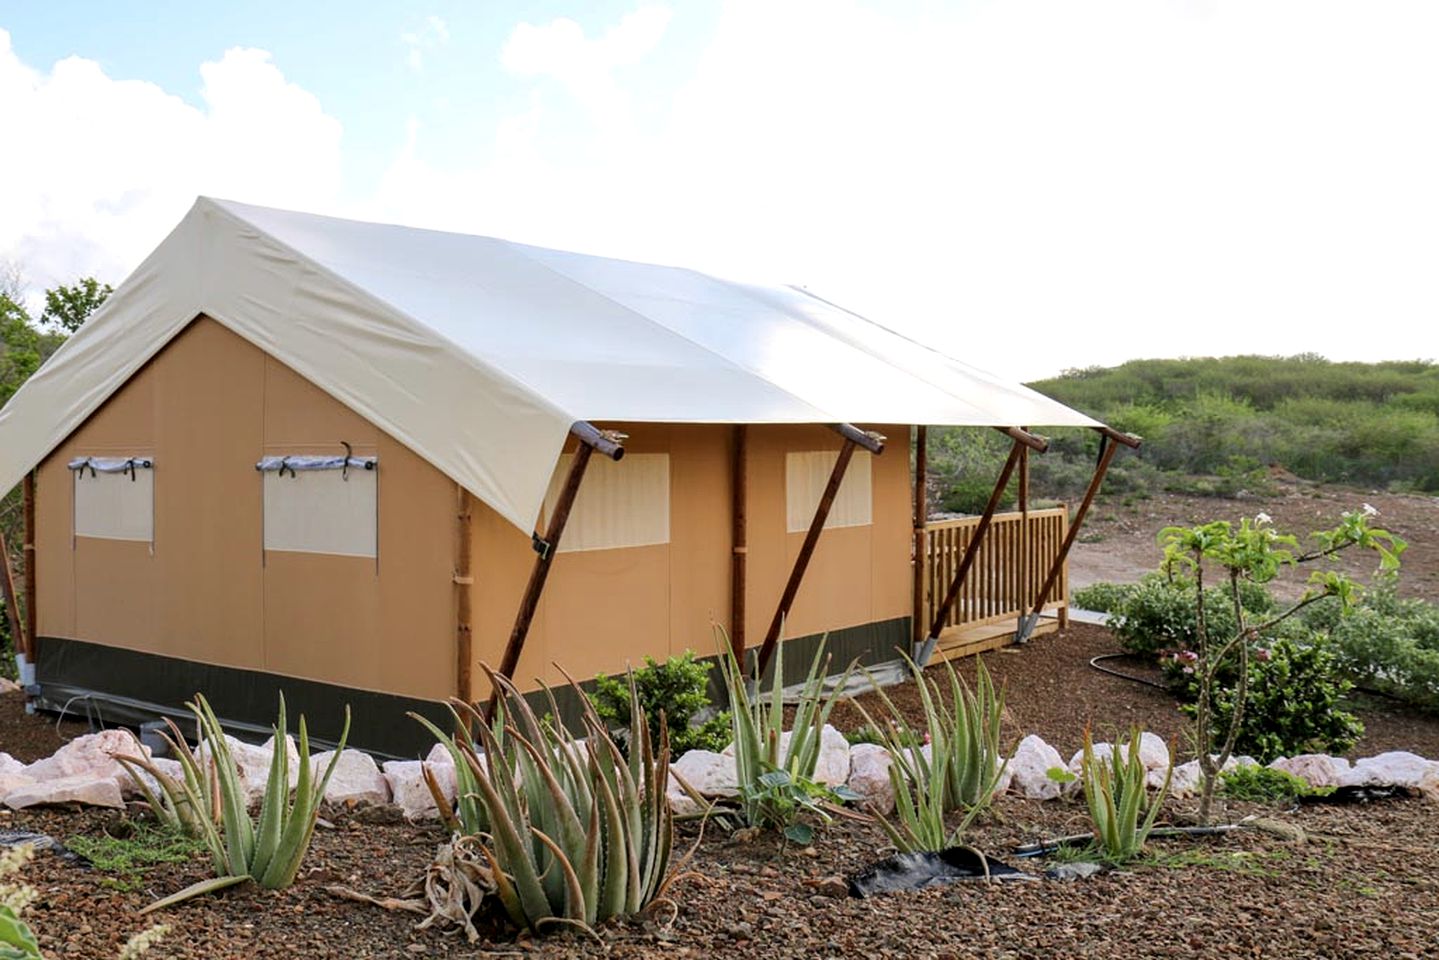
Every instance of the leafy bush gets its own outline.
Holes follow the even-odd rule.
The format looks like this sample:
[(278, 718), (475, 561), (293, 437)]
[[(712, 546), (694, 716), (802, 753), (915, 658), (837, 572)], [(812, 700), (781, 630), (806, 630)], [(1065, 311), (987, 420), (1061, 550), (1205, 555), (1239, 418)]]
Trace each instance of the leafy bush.
[(1220, 773), (1220, 786), (1224, 794), (1234, 800), (1250, 802), (1290, 804), (1303, 797), (1319, 793), (1303, 779), (1285, 771), (1262, 766), (1245, 765)]
[(1342, 618), (1325, 613), (1306, 619), (1307, 625), (1328, 633), (1343, 670), (1360, 685), (1382, 692), (1421, 709), (1439, 712), (1439, 606), (1419, 600), (1398, 599), (1392, 582), (1369, 591), (1350, 615)]
[[(659, 663), (647, 655), (644, 668), (633, 672), (634, 687), (649, 723), (651, 741), (659, 741), (659, 723), (667, 722), (670, 748), (677, 758), (693, 748), (719, 752), (728, 744), (730, 735), (730, 718), (728, 712), (722, 712), (698, 724), (693, 719), (712, 705), (707, 691), (712, 664), (697, 661), (693, 650)], [(631, 722), (630, 683), (624, 678), (612, 678), (602, 674), (595, 678), (596, 691), (589, 696), (599, 715), (612, 729), (619, 728), (621, 732), (621, 747), (627, 750), (629, 741), (623, 737)]]
[[(1110, 613), (1117, 617), (1110, 625), (1125, 652), (1146, 656), (1156, 656), (1163, 653), (1196, 649), (1199, 640), (1195, 580), (1185, 576), (1154, 573), (1145, 576), (1138, 584), (1102, 592), (1095, 602), (1111, 602)], [(1215, 636), (1230, 636), (1236, 628), (1231, 598), (1220, 588), (1207, 588), (1204, 600), (1208, 629)], [(1276, 604), (1264, 585), (1247, 581), (1239, 581), (1240, 601), (1246, 614), (1261, 618), (1273, 612)]]
[[(1275, 758), (1311, 752), (1344, 753), (1353, 747), (1363, 733), (1363, 726), (1355, 716), (1340, 707), (1353, 685), (1344, 675), (1338, 658), (1324, 639), (1316, 637), (1305, 643), (1283, 638), (1250, 652), (1248, 690), (1234, 749), (1268, 763)], [(1213, 726), (1216, 731), (1228, 730), (1235, 708), (1234, 688), (1217, 693), (1213, 708)], [(1193, 715), (1192, 704), (1185, 709)]]
[(1107, 582), (1098, 582), (1087, 586), (1073, 590), (1071, 596), (1073, 605), (1079, 608), (1103, 613), (1117, 613), (1129, 600), (1138, 585)]

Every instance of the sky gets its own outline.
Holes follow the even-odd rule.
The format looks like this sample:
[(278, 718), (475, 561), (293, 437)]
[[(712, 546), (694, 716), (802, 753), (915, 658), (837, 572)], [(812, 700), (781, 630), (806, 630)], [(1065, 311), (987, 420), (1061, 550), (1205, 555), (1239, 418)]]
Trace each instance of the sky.
[(237, 3), (0, 0), (0, 260), (24, 271), (33, 301), (45, 287), (89, 274), (117, 285), (201, 196), (502, 237), (551, 247), (690, 266), (741, 279), (798, 284), (1003, 376), (1028, 380), (1139, 357), (1314, 353), (1351, 360), (1439, 359), (1439, 3), (1323, 0), (992, 0), (710, 0), (559, 2), (372, 0)]

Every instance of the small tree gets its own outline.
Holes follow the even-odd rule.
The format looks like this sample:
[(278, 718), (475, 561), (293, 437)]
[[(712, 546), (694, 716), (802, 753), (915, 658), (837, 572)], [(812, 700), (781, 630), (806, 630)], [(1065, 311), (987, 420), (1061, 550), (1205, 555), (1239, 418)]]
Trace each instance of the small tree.
[[(1360, 587), (1345, 575), (1331, 570), (1313, 571), (1301, 599), (1257, 622), (1242, 602), (1243, 584), (1271, 582), (1283, 568), (1326, 560), (1349, 548), (1371, 549), (1379, 555), (1381, 570), (1396, 570), (1405, 544), (1399, 537), (1369, 524), (1378, 511), (1366, 504), (1363, 510), (1344, 513), (1337, 527), (1310, 535), (1317, 545), (1312, 552), (1297, 554), (1298, 538), (1277, 532), (1266, 514), (1241, 521), (1237, 527), (1223, 520), (1192, 527), (1168, 527), (1159, 533), (1167, 568), (1186, 567), (1196, 581), (1196, 660), (1192, 665), (1197, 691), (1193, 734), (1202, 776), (1199, 819), (1207, 825), (1219, 774), (1232, 755), (1241, 728), (1248, 694), (1251, 648), (1296, 613), (1322, 601), (1337, 602), (1346, 613), (1358, 597)], [(1211, 636), (1211, 619), (1207, 616), (1204, 583), (1206, 561), (1218, 567), (1223, 573), (1224, 591), (1232, 610), (1232, 635)], [(1221, 747), (1215, 751), (1215, 707), (1221, 695), (1232, 704)], [(1226, 677), (1233, 677), (1234, 690), (1222, 690)], [(1228, 668), (1232, 657), (1238, 659), (1234, 669)]]
[(84, 277), (69, 285), (61, 284), (44, 292), (46, 304), (41, 317), (42, 322), (59, 328), (67, 334), (74, 334), (92, 313), (101, 306), (114, 290), (109, 284), (102, 284), (92, 277)]

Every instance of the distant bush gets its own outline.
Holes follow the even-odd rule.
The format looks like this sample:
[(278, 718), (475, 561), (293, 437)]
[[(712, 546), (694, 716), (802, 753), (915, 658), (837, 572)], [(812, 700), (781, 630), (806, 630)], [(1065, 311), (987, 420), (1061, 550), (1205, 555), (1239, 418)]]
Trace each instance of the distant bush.
[[(1076, 603), (1087, 608), (1090, 602), (1105, 603), (1112, 617), (1111, 626), (1124, 651), (1151, 657), (1174, 651), (1192, 650), (1197, 646), (1198, 628), (1194, 582), (1187, 577), (1150, 573), (1133, 585), (1106, 584), (1075, 594)], [(1206, 613), (1211, 634), (1228, 637), (1235, 629), (1232, 603), (1221, 589), (1212, 587), (1205, 590)], [(1262, 585), (1241, 581), (1240, 586), (1241, 603), (1247, 613), (1261, 618), (1275, 609), (1274, 599)]]
[(1439, 713), (1439, 606), (1419, 600), (1398, 598), (1392, 581), (1367, 592), (1358, 606), (1346, 617), (1339, 617), (1328, 611), (1319, 612), (1305, 618), (1306, 625), (1329, 636), (1342, 668), (1363, 687), (1380, 691), (1416, 707)]

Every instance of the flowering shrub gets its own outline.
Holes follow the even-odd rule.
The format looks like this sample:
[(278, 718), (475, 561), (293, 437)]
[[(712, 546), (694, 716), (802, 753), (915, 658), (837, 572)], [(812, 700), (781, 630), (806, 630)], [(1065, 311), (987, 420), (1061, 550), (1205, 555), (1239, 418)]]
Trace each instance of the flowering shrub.
[[(1112, 613), (1111, 627), (1125, 652), (1146, 656), (1164, 656), (1197, 647), (1199, 630), (1195, 579), (1177, 572), (1147, 574), (1139, 583), (1130, 585), (1099, 584), (1075, 593), (1075, 605)], [(1208, 617), (1207, 629), (1214, 634), (1232, 633), (1236, 626), (1229, 596), (1220, 588), (1208, 588), (1204, 604)], [(1239, 585), (1239, 599), (1245, 613), (1252, 618), (1265, 616), (1275, 610), (1275, 601), (1263, 584), (1241, 581)]]
[[(1326, 658), (1321, 644), (1298, 645), (1277, 634), (1280, 627), (1298, 613), (1325, 600), (1348, 612), (1357, 601), (1361, 589), (1346, 577), (1331, 570), (1316, 571), (1309, 579), (1309, 589), (1297, 602), (1282, 611), (1254, 617), (1245, 608), (1241, 584), (1267, 584), (1285, 567), (1316, 562), (1351, 548), (1369, 549), (1379, 555), (1381, 572), (1397, 570), (1404, 541), (1369, 524), (1376, 511), (1366, 504), (1363, 510), (1343, 514), (1337, 527), (1313, 534), (1314, 550), (1298, 554), (1298, 538), (1277, 532), (1266, 514), (1234, 524), (1217, 521), (1189, 528), (1171, 527), (1161, 531), (1165, 570), (1184, 570), (1194, 578), (1195, 631), (1194, 660), (1178, 669), (1190, 668), (1196, 692), (1193, 705), (1194, 741), (1202, 775), (1199, 819), (1207, 823), (1219, 772), (1246, 735), (1257, 752), (1273, 754), (1278, 743), (1265, 737), (1302, 737), (1309, 743), (1332, 733), (1317, 726), (1336, 719), (1346, 728), (1333, 705), (1344, 691), (1332, 658)], [(1204, 584), (1206, 565), (1222, 570), (1226, 603), (1215, 606)], [(1221, 624), (1220, 614), (1227, 606), (1233, 621)], [(1277, 723), (1289, 725), (1287, 732), (1275, 733), (1270, 728)], [(1339, 732), (1341, 738), (1358, 732), (1350, 728)], [(1295, 701), (1306, 697), (1318, 700), (1313, 704)]]

